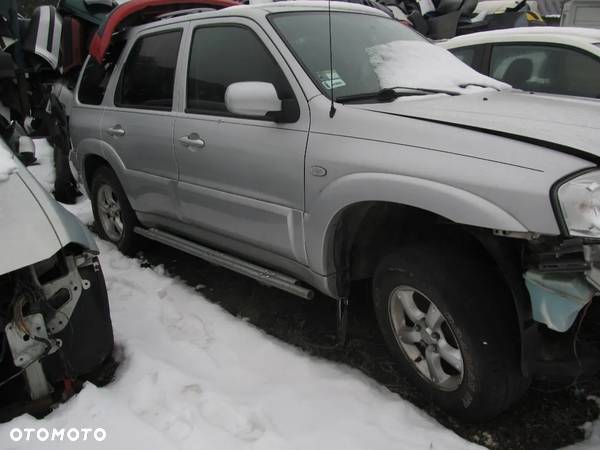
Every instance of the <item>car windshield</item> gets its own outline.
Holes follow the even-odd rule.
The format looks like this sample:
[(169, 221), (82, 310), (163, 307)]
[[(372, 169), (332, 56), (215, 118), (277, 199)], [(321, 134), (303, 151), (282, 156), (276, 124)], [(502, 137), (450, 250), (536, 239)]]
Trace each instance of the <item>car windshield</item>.
[(335, 99), (359, 98), (364, 100), (371, 94), (374, 100), (389, 100), (391, 96), (379, 95), (383, 89), (392, 89), (412, 95), (422, 95), (438, 93), (455, 94), (478, 92), (487, 87), (504, 90), (510, 86), (480, 74), (463, 63), (446, 50), (432, 44), (410, 28), (391, 18), (370, 14), (336, 11), (331, 13), (333, 67), (330, 71), (328, 16), (327, 10), (304, 12), (276, 13), (269, 16), (271, 23), (324, 95), (329, 96), (331, 88)]

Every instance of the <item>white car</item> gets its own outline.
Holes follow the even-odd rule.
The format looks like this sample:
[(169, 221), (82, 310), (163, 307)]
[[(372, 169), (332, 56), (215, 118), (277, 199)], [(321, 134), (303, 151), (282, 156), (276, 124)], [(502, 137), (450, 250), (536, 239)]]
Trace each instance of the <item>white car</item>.
[(490, 31), (460, 36), (438, 44), (449, 50), (462, 61), (484, 74), (505, 82), (516, 88), (529, 91), (578, 96), (594, 98), (600, 98), (600, 30), (581, 28), (559, 27), (532, 27)]

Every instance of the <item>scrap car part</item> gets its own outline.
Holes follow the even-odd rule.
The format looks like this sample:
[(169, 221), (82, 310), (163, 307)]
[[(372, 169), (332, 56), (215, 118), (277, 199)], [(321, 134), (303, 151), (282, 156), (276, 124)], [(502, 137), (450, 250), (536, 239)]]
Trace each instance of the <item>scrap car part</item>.
[(566, 332), (574, 323), (579, 313), (592, 299), (596, 291), (586, 280), (584, 276), (577, 274), (563, 274), (547, 273), (531, 270), (525, 273), (524, 278), (530, 295), (534, 320), (544, 324), (553, 331)]
[(5, 328), (5, 333), (7, 341), (13, 357), (14, 366), (24, 369), (25, 377), (32, 400), (37, 400), (46, 396), (52, 392), (52, 388), (47, 380), (42, 366), (40, 362), (41, 359), (59, 349), (62, 343), (59, 339), (53, 339), (48, 336), (45, 320), (42, 314), (38, 313), (24, 317), (21, 323), (11, 322)]
[(126, 26), (135, 26), (153, 20), (158, 16), (166, 12), (193, 8), (201, 5), (215, 9), (219, 9), (239, 5), (238, 2), (231, 0), (131, 0), (113, 9), (103, 22), (94, 35), (89, 48), (90, 55), (98, 62), (102, 62), (107, 51), (110, 45), (113, 33)]
[(66, 327), (81, 296), (83, 290), (89, 289), (91, 284), (89, 280), (83, 280), (80, 275), (73, 256), (69, 256), (65, 258), (68, 271), (65, 275), (46, 284), (41, 286), (45, 297), (49, 300), (53, 298), (63, 290), (69, 293), (68, 299), (56, 309), (51, 319), (46, 323), (51, 335), (60, 332)]
[(26, 35), (23, 42), (23, 51), (36, 55), (44, 61), (54, 70), (58, 67), (61, 40), (62, 26), (62, 18), (53, 6), (40, 6), (34, 10)]

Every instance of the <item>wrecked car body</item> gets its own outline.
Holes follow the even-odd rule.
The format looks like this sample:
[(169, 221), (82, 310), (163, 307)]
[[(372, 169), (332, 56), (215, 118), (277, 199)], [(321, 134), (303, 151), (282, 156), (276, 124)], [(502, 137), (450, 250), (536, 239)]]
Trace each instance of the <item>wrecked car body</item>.
[[(525, 393), (532, 378), (573, 378), (597, 371), (600, 359), (598, 347), (584, 339), (597, 312), (597, 247), (600, 240), (596, 204), (600, 105), (592, 101), (524, 93), (474, 71), (449, 54), (376, 9), (338, 2), (330, 6), (321, 2), (279, 2), (167, 17), (131, 29), (116, 40), (104, 67), (90, 57), (78, 81), (71, 120), (72, 157), (81, 181), (90, 196), (100, 236), (127, 252), (135, 251), (138, 236), (164, 243), (309, 300), (319, 291), (337, 300), (338, 340), (343, 341), (351, 294), (357, 283), (369, 283), (381, 333), (406, 375), (441, 407), (470, 420), (486, 420), (507, 409)], [(329, 19), (333, 35), (329, 52)], [(166, 81), (154, 90), (156, 78)]]
[(0, 328), (1, 349), (0, 368), (0, 420), (6, 420), (24, 412), (40, 414), (51, 408), (53, 404), (72, 395), (82, 381), (89, 379), (97, 381), (111, 376), (113, 340), (112, 327), (105, 284), (97, 256), (98, 250), (92, 235), (76, 218), (55, 202), (19, 161), (12, 156), (5, 144), (0, 141), (2, 157), (0, 169), (4, 176), (0, 180)]

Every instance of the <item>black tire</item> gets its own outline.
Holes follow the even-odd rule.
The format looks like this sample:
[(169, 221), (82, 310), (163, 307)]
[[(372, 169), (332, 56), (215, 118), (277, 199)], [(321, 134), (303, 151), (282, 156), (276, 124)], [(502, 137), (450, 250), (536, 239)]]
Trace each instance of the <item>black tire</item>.
[[(463, 251), (452, 251), (433, 244), (416, 244), (403, 247), (383, 258), (376, 268), (373, 281), (373, 300), (378, 323), (388, 347), (401, 364), (408, 378), (438, 406), (463, 420), (474, 421), (489, 420), (507, 409), (523, 395), (529, 386), (529, 380), (523, 377), (520, 369), (518, 327), (509, 291), (492, 266), (479, 257), (465, 256)], [(407, 356), (411, 352), (415, 360), (424, 362), (429, 374), (437, 371), (431, 370), (427, 358), (420, 359), (413, 353), (413, 347), (404, 341), (423, 339), (414, 345), (414, 350), (425, 355), (429, 350), (438, 357), (443, 353), (431, 339), (440, 338), (438, 333), (428, 334), (432, 331), (423, 318), (420, 325), (414, 325), (411, 320), (399, 321), (398, 316), (406, 318), (403, 295), (408, 295), (423, 306), (434, 304), (442, 315), (447, 342), (453, 341), (452, 350), (459, 349), (462, 361), (457, 357), (459, 369), (453, 367), (441, 358), (443, 370), (449, 374), (446, 386), (439, 386)], [(399, 342), (391, 317), (409, 329), (417, 332)], [(389, 306), (400, 301), (400, 307), (394, 305), (392, 313)]]
[[(131, 255), (136, 251), (137, 237), (134, 229), (137, 224), (137, 218), (120, 183), (112, 170), (106, 166), (102, 166), (94, 172), (91, 184), (91, 200), (94, 217), (98, 234), (103, 239), (114, 243), (123, 254)], [(101, 214), (99, 202), (99, 191), (108, 187), (112, 192), (120, 208), (120, 221), (122, 224), (122, 233), (117, 236), (111, 232), (109, 227), (105, 226)]]

